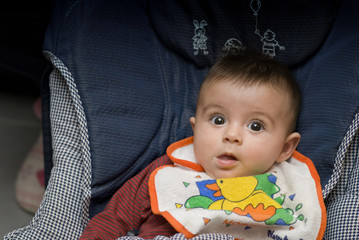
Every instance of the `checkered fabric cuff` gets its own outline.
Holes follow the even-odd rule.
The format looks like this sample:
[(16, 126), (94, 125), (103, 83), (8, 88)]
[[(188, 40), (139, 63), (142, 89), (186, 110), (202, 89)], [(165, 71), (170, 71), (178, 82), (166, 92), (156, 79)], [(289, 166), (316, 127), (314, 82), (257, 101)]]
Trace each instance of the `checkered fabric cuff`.
[(359, 151), (359, 136), (358, 132), (359, 120), (359, 114), (357, 114), (354, 119), (339, 149), (337, 156), (334, 172), (331, 179), (323, 192), (326, 197), (325, 201), (327, 209), (327, 215), (328, 219), (326, 232), (324, 237), (331, 240), (342, 239), (358, 239), (359, 233)]
[(89, 201), (91, 194), (90, 184), (91, 180), (91, 164), (86, 119), (80, 98), (74, 80), (65, 65), (57, 58), (49, 52), (44, 52), (52, 62), (54, 69), (50, 76), (51, 104), (51, 108), (50, 112), (53, 149), (53, 167), (47, 188), (45, 192), (43, 200), (30, 225), (7, 234), (3, 239), (77, 239), (82, 232), (88, 221), (88, 211)]

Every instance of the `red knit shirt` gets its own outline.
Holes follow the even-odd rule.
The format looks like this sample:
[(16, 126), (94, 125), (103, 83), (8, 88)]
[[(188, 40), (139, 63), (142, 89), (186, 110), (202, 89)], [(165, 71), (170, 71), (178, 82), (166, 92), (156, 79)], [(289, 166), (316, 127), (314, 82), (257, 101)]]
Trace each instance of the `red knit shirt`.
[(146, 239), (151, 239), (158, 235), (171, 236), (177, 233), (175, 230), (162, 216), (154, 215), (151, 210), (150, 200), (148, 186), (148, 179), (153, 170), (163, 165), (173, 164), (166, 154), (153, 162), (138, 174), (126, 182), (114, 195), (104, 210), (91, 219), (91, 220), (85, 229), (80, 239), (115, 239), (122, 236), (126, 236), (127, 233), (132, 230), (139, 230), (139, 236)]

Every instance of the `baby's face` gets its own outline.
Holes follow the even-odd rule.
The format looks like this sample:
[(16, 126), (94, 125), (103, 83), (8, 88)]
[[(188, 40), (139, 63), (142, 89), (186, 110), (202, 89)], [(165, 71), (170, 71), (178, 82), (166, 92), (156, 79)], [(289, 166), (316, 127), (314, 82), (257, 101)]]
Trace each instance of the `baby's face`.
[(290, 112), (289, 102), (286, 95), (271, 87), (265, 86), (241, 87), (233, 84), (227, 81), (221, 81), (204, 85), (200, 94), (196, 112), (196, 116), (191, 118), (194, 134), (194, 150), (197, 162), (202, 165), (207, 174), (213, 178), (226, 178), (255, 175), (264, 173), (276, 162), (280, 162), (289, 158), (292, 153), (288, 156), (283, 154), (287, 147), (286, 146), (288, 134), (289, 122), (288, 112)]

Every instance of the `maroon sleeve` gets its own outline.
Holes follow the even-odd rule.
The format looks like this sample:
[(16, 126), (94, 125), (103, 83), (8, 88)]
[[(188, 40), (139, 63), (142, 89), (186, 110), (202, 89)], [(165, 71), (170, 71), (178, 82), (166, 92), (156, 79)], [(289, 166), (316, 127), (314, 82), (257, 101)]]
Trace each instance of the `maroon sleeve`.
[(152, 238), (158, 235), (171, 236), (176, 233), (169, 223), (162, 216), (153, 215), (151, 210), (149, 193), (148, 188), (148, 179), (153, 170), (162, 165), (172, 164), (172, 163), (166, 154), (153, 162), (138, 174), (126, 182), (114, 195), (104, 210), (91, 219), (84, 231), (80, 239), (115, 239), (119, 237), (124, 236), (131, 230), (135, 229), (140, 231), (140, 236), (144, 238)]

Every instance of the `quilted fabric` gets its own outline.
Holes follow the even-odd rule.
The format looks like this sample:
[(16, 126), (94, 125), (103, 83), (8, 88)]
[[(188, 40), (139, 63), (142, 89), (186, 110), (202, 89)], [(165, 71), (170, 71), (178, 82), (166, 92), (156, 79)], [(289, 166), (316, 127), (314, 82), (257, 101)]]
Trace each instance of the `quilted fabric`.
[(337, 157), (337, 151), (351, 123), (358, 111), (358, 102), (353, 99), (359, 99), (359, 73), (358, 69), (359, 63), (359, 19), (357, 16), (357, 9), (359, 9), (359, 3), (356, 1), (345, 1), (328, 38), (316, 55), (303, 66), (299, 67), (296, 71), (302, 91), (303, 97), (303, 105), (301, 115), (298, 124), (298, 128), (302, 135), (302, 139), (298, 147), (299, 151), (313, 160), (321, 177), (323, 189), (327, 192), (331, 190), (331, 185), (326, 186), (333, 172), (334, 166), (334, 162), (339, 160)]

